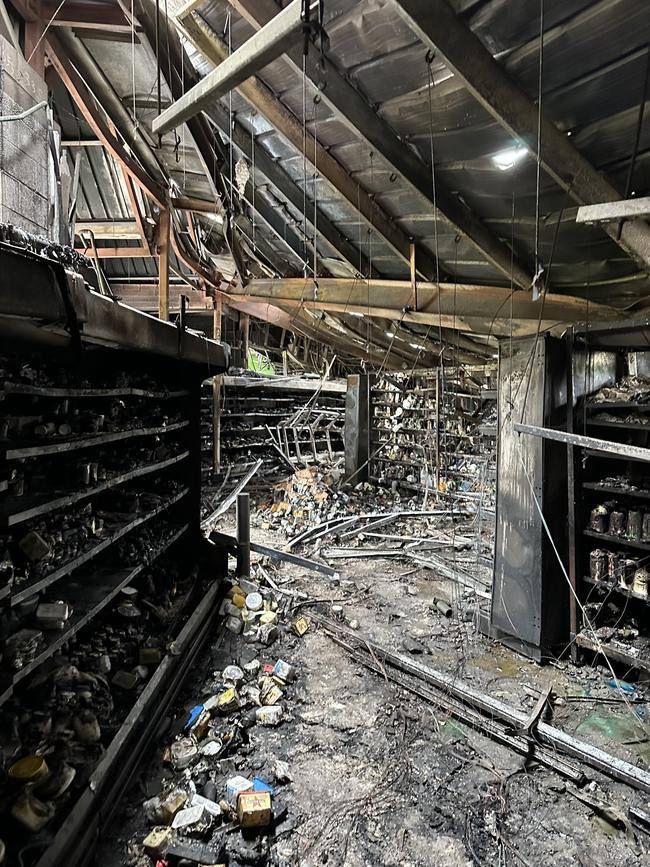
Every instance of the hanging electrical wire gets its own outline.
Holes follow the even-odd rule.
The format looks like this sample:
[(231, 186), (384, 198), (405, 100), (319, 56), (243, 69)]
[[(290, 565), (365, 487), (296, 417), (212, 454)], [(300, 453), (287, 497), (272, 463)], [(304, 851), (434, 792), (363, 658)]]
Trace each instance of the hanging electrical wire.
[(535, 256), (534, 275), (532, 287), (533, 300), (538, 300), (541, 295), (545, 294), (544, 283), (544, 271), (540, 259), (539, 241), (540, 237), (540, 196), (541, 174), (541, 144), (542, 110), (543, 67), (544, 45), (544, 0), (540, 0), (539, 25), (538, 92), (537, 137), (536, 168), (536, 198), (535, 221)]

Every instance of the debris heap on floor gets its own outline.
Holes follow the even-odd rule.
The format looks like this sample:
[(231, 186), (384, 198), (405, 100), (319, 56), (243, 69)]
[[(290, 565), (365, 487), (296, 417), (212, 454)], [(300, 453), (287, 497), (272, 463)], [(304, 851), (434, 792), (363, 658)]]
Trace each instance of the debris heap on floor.
[(254, 727), (277, 727), (289, 716), (297, 670), (272, 649), (280, 629), (294, 637), (310, 627), (304, 617), (294, 624), (280, 621), (283, 608), (271, 591), (244, 578), (231, 585), (221, 606), (227, 632), (238, 636), (241, 645), (231, 654), (222, 651), (217, 655), (223, 666), (212, 671), (195, 705), (188, 708), (174, 724), (175, 735), (163, 751), (164, 772), (161, 790), (144, 802), (143, 809), (150, 828), (141, 841), (131, 840), (128, 848), (134, 860), (143, 852), (156, 861), (174, 858), (201, 864), (236, 864), (265, 863), (271, 845), (290, 825), (280, 789), (291, 779), (288, 766), (279, 760), (259, 774), (253, 763), (247, 763)]

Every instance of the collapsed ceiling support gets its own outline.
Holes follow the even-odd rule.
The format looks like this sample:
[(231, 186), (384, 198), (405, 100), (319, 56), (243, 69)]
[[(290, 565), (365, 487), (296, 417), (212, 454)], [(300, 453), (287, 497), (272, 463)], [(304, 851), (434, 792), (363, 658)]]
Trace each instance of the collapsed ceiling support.
[(233, 297), (337, 313), (355, 313), (404, 322), (411, 322), (488, 335), (499, 335), (535, 333), (538, 327), (544, 330), (587, 319), (611, 320), (622, 317), (620, 312), (606, 305), (591, 303), (579, 298), (546, 293), (542, 310), (529, 293), (513, 292), (505, 288), (460, 284), (444, 284), (420, 283), (418, 287), (419, 311), (411, 309), (412, 291), (410, 281), (380, 280), (356, 280), (319, 278), (317, 291), (313, 279), (252, 280), (246, 287), (232, 288)]
[[(433, 207), (434, 203), (431, 170), (392, 129), (362, 95), (338, 70), (335, 64), (324, 55), (311, 51), (305, 59), (305, 70), (308, 77), (319, 89), (319, 97), (355, 134), (364, 140), (406, 181)], [(453, 227), (455, 231), (465, 236), (494, 267), (520, 287), (528, 289), (532, 285), (533, 275), (514, 257), (510, 248), (437, 177), (436, 182), (435, 205), (442, 218)], [(255, 29), (266, 28), (277, 14), (279, 8), (275, 0), (228, 0), (229, 4)], [(303, 58), (301, 46), (292, 46), (286, 53), (293, 70), (302, 77)]]
[[(379, 206), (372, 196), (367, 193), (341, 164), (307, 131), (303, 136), (303, 127), (298, 118), (257, 78), (251, 78), (241, 84), (238, 89), (243, 98), (263, 116), (308, 162), (312, 171), (322, 178), (359, 214), (369, 230), (382, 239), (407, 266), (410, 260), (410, 237)], [(213, 65), (217, 66), (229, 56), (227, 48), (221, 39), (198, 14), (193, 13), (182, 21), (182, 26), (192, 44)], [(421, 245), (417, 245), (417, 267), (419, 275), (426, 280), (435, 280), (437, 271), (434, 259)]]
[[(446, 0), (388, 0), (389, 4), (409, 26), (427, 48), (440, 53), (452, 72), (461, 79), (478, 102), (515, 138), (526, 144), (533, 154), (537, 153), (538, 107), (515, 83), (472, 31), (455, 13)], [(619, 200), (620, 195), (613, 185), (575, 148), (566, 135), (542, 114), (540, 160), (546, 173), (580, 205)], [(611, 238), (644, 269), (650, 267), (650, 225), (641, 220), (630, 220), (622, 226), (620, 233), (617, 226), (604, 225), (604, 229)]]

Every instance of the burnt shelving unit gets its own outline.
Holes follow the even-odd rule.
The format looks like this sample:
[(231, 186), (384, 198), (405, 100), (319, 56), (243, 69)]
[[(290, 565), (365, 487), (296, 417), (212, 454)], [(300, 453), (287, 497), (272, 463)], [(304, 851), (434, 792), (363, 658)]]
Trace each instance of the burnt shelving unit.
[[(65, 798), (52, 804), (53, 816), (45, 825), (28, 831), (12, 804), (20, 789), (3, 792), (0, 822), (9, 860), (28, 843), (31, 863), (49, 867), (86, 862), (104, 820), (119, 801), (119, 793), (136, 769), (146, 743), (217, 616), (220, 580), (227, 568), (226, 556), (205, 542), (200, 531), (201, 475), (200, 383), (207, 376), (225, 372), (230, 357), (227, 347), (133, 310), (88, 289), (77, 272), (35, 254), (0, 245), (0, 583), (0, 728), (21, 718), (21, 742), (13, 760), (30, 753), (29, 721), (36, 708), (35, 695), (47, 698), (42, 714), (56, 705), (55, 671), (64, 676), (71, 663), (87, 672), (102, 673), (113, 698), (110, 717), (101, 722), (103, 757), (97, 766), (80, 766)], [(136, 621), (119, 618), (140, 596), (152, 604), (136, 613)], [(172, 606), (168, 624), (149, 615), (157, 603)], [(91, 790), (85, 783), (90, 772), (95, 782)]]
[[(489, 430), (481, 423), (496, 399), (496, 389), (482, 388), (467, 370), (454, 368), (444, 371), (440, 370), (405, 374), (387, 374), (381, 377), (370, 377), (368, 400), (369, 430), (369, 478), (382, 485), (394, 485), (414, 493), (429, 491), (437, 496), (453, 500), (481, 500), (482, 510), (493, 510), (493, 502), (485, 502), (485, 492), (493, 487), (496, 457), (495, 452), (496, 430)], [(477, 474), (468, 472), (466, 466), (468, 460), (481, 471)], [(480, 370), (479, 379), (485, 379), (486, 371)]]
[(568, 441), (569, 548), (568, 569), (573, 591), (570, 598), (570, 640), (573, 659), (585, 654), (607, 655), (609, 659), (631, 669), (650, 670), (650, 573), (650, 516), (644, 529), (643, 517), (650, 514), (650, 423), (650, 385), (649, 322), (643, 321), (575, 327), (567, 337), (568, 365), (571, 374), (568, 389), (573, 398), (573, 412), (568, 414), (568, 432), (574, 441)]

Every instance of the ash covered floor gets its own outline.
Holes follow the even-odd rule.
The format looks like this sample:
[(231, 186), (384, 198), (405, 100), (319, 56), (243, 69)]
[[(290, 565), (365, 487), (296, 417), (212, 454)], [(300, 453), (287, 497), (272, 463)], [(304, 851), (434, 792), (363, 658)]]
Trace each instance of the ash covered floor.
[[(645, 769), (650, 761), (646, 707), (641, 686), (623, 703), (607, 669), (561, 663), (540, 667), (482, 636), (474, 624), (475, 595), (421, 567), (415, 570), (394, 558), (342, 560), (336, 578), (253, 555), (251, 577), (269, 601), (279, 601), (277, 638), (267, 647), (223, 629), (206, 652), (175, 708), (176, 718), (147, 758), (145, 771), (124, 800), (122, 815), (108, 833), (96, 863), (148, 865), (165, 858), (145, 851), (142, 844), (155, 823), (147, 819), (143, 803), (176, 787), (225, 800), (227, 781), (234, 776), (257, 777), (272, 785), (276, 825), (270, 832), (244, 834), (226, 814), (202, 831), (201, 826), (174, 832), (174, 839), (204, 843), (208, 850), (186, 852), (195, 863), (214, 861), (234, 865), (459, 865), (608, 865), (612, 867), (648, 864), (650, 837), (629, 823), (628, 806), (648, 809), (650, 797), (574, 762), (589, 780), (580, 788), (553, 770), (533, 763), (353, 660), (316, 618), (325, 617), (380, 645), (452, 675), (517, 708), (529, 711), (548, 684), (554, 692), (553, 724)], [(281, 658), (295, 669), (297, 679), (283, 688), (284, 719), (275, 728), (256, 723), (243, 730), (239, 724), (255, 715), (254, 704), (215, 718), (212, 734), (222, 740), (235, 732), (232, 747), (224, 757), (204, 757), (183, 771), (163, 760), (192, 709), (223, 689), (222, 674), (227, 665), (274, 664)], [(270, 526), (263, 507), (253, 520), (252, 540), (282, 548), (284, 535)], [(309, 621), (309, 630), (301, 638), (292, 631), (292, 621), (301, 615)], [(453, 617), (445, 617), (434, 604), (437, 598), (452, 603)], [(413, 533), (413, 523), (394, 523), (390, 533)], [(246, 673), (246, 680), (255, 688), (259, 675)], [(283, 592), (271, 590), (267, 577)]]

